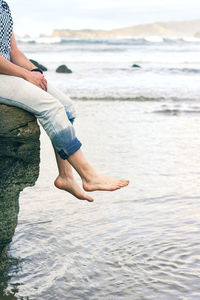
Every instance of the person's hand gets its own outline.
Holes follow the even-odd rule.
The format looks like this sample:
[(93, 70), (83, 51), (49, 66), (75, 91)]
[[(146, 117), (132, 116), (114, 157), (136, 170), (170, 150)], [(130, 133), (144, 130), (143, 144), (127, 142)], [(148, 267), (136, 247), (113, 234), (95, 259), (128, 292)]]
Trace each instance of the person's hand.
[(47, 82), (43, 74), (42, 74), (38, 71), (39, 72), (34, 72), (28, 71), (26, 75), (25, 79), (30, 82), (39, 87), (45, 91), (47, 91)]

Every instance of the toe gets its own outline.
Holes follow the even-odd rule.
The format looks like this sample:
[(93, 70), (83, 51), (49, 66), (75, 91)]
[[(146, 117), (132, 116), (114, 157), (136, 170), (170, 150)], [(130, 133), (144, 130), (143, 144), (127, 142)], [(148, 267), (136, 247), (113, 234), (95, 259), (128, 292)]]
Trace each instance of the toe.
[(94, 202), (94, 199), (90, 197), (89, 196), (86, 200), (89, 202)]
[(127, 180), (121, 180), (120, 183), (122, 186), (125, 186), (129, 184), (129, 181)]
[(84, 195), (83, 200), (87, 200), (89, 202), (93, 202), (95, 200), (93, 198), (85, 194)]

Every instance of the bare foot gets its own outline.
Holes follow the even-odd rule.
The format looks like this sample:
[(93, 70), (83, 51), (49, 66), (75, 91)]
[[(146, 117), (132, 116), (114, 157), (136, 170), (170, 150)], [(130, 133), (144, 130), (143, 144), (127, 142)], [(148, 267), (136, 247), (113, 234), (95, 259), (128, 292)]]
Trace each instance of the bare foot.
[(77, 198), (81, 200), (86, 200), (90, 202), (92, 202), (94, 201), (93, 198), (84, 193), (77, 183), (73, 177), (62, 178), (61, 176), (58, 176), (55, 181), (54, 183), (57, 188), (64, 190), (70, 193), (76, 197)]
[(88, 177), (91, 179), (82, 179), (83, 183), (83, 187), (85, 191), (94, 191), (98, 190), (107, 191), (113, 191), (119, 189), (128, 185), (130, 180), (116, 179), (110, 177), (97, 174), (93, 174), (93, 176)]

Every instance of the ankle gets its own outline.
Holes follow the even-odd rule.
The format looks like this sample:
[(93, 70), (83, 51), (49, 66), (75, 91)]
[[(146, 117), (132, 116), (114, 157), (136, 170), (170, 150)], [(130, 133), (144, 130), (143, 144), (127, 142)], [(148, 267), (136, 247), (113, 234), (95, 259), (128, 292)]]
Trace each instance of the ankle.
[(85, 180), (86, 181), (90, 180), (95, 176), (97, 176), (97, 172), (87, 163), (83, 165), (82, 165), (78, 173), (79, 173), (80, 176), (83, 181)]
[(82, 182), (89, 183), (93, 182), (95, 178), (98, 178), (99, 176), (99, 174), (94, 170), (90, 170), (83, 175), (85, 176), (81, 176)]
[(73, 178), (73, 173), (71, 172), (66, 172), (62, 171), (64, 172), (59, 172), (59, 174), (57, 178), (60, 178), (64, 180), (64, 179)]

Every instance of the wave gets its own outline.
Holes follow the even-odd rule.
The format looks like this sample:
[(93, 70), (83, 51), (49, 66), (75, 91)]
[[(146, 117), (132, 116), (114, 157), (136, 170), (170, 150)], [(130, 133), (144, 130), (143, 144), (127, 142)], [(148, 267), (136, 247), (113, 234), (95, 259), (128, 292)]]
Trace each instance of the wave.
[(105, 39), (66, 39), (62, 38), (60, 42), (62, 44), (69, 44), (67, 43), (75, 44), (85, 44), (109, 45), (113, 46), (124, 45), (130, 45), (134, 44), (135, 45), (140, 44), (144, 44), (149, 41), (142, 39)]
[(51, 37), (47, 38), (46, 37), (44, 38), (17, 38), (17, 43), (24, 44), (61, 44), (62, 40), (62, 39), (58, 37), (59, 38), (55, 37)]
[(116, 96), (107, 96), (101, 97), (97, 96), (93, 95), (95, 96), (85, 96), (81, 97), (77, 96), (72, 96), (70, 97), (74, 100), (89, 101), (134, 101), (138, 102), (153, 101), (161, 101), (165, 99), (164, 97), (157, 97), (157, 98), (141, 96), (131, 97), (126, 97), (120, 96), (122, 97)]
[[(137, 72), (144, 73), (150, 73), (159, 74), (157, 73), (169, 75), (182, 74), (189, 74), (187, 75), (194, 74), (200, 74), (200, 67), (199, 69), (195, 68), (174, 68), (154, 67), (154, 68), (146, 66), (143, 62), (137, 62), (136, 60), (136, 64), (135, 62), (131, 62), (129, 66), (121, 68), (107, 68), (105, 67), (101, 69), (105, 72), (113, 72), (120, 71), (128, 74), (129, 73)], [(138, 65), (138, 67), (133, 67), (131, 66), (135, 64)]]
[(21, 43), (30, 44), (34, 43), (41, 44), (59, 44), (64, 45), (62, 44), (81, 45), (105, 45), (109, 46), (109, 45), (113, 46), (126, 45), (142, 45), (147, 44), (150, 42), (148, 40), (143, 38), (141, 39), (132, 39), (121, 39), (115, 38), (117, 39), (111, 38), (113, 39), (93, 38), (68, 38), (54, 37), (50, 37), (48, 38), (38, 38), (34, 39), (28, 38), (19, 38), (18, 37), (17, 42)]
[(175, 44), (190, 43), (200, 43), (200, 39), (191, 37), (184, 37), (186, 38), (182, 37), (184, 38), (163, 38), (163, 42), (169, 44)]
[(17, 39), (17, 43), (20, 44), (36, 44), (36, 40), (32, 39), (29, 40)]
[(195, 43), (199, 43), (200, 45), (200, 39), (194, 38), (164, 38), (157, 36), (149, 36), (151, 37), (137, 38), (130, 38), (132, 37), (126, 38), (73, 38), (51, 37), (29, 38), (17, 38), (18, 43), (33, 44), (70, 44), (74, 45), (78, 44), (85, 45), (105, 45), (118, 46), (122, 45), (127, 46), (136, 46), (156, 44), (172, 44)]
[[(153, 68), (143, 67), (143, 63), (138, 63), (137, 61), (137, 64), (141, 67), (136, 68), (132, 67), (122, 68), (117, 69), (117, 70), (127, 72), (133, 72), (137, 71), (144, 72), (150, 72), (157, 73), (158, 71), (162, 73), (173, 74), (179, 74), (183, 73), (188, 74), (200, 74), (200, 67), (199, 69), (195, 68), (174, 68), (164, 68), (162, 67), (158, 68)], [(109, 68), (109, 69), (104, 68), (105, 71), (110, 70), (108, 71), (114, 70), (112, 71), (116, 71), (116, 68)]]
[(200, 69), (190, 68), (171, 68), (167, 69), (167, 70), (173, 73), (189, 73), (198, 74), (200, 73)]
[(162, 110), (157, 110), (153, 111), (153, 113), (164, 114), (169, 115), (173, 115), (177, 116), (175, 115), (186, 114), (191, 114), (193, 115), (200, 114), (200, 110), (198, 109), (194, 110), (188, 109), (162, 109), (164, 110), (160, 109)]
[(176, 102), (183, 102), (181, 101), (187, 102), (196, 101), (200, 100), (200, 96), (199, 99), (195, 98), (187, 98), (169, 97), (156, 97), (138, 96), (131, 97), (129, 96), (102, 96), (102, 97), (97, 95), (89, 96), (75, 96), (71, 95), (70, 97), (74, 100), (89, 101), (124, 101), (143, 102), (161, 102), (165, 101)]

